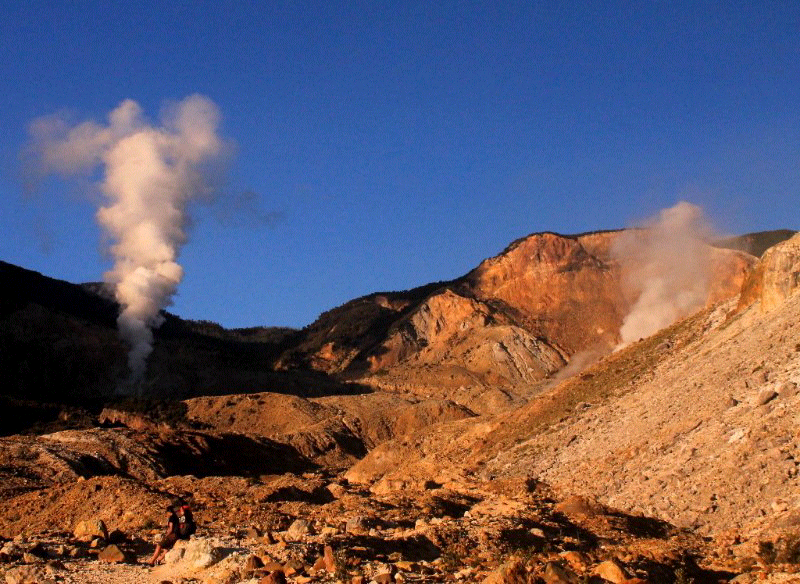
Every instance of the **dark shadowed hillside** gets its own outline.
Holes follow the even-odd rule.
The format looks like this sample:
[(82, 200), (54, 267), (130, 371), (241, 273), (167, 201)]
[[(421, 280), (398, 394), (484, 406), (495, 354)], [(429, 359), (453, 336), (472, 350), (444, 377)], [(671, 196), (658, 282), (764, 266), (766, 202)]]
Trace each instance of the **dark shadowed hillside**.
[[(105, 399), (134, 391), (149, 396), (178, 398), (202, 394), (238, 393), (266, 389), (303, 395), (323, 395), (354, 391), (354, 386), (343, 386), (322, 373), (308, 371), (274, 372), (273, 363), (291, 341), (295, 330), (273, 328), (227, 330), (213, 323), (186, 321), (167, 313), (165, 323), (156, 331), (156, 341), (147, 376), (140, 387), (132, 388), (125, 385), (127, 375), (126, 354), (127, 348), (118, 336), (116, 328), (117, 305), (104, 294), (101, 284), (77, 285), (55, 279), (0, 261), (0, 377), (3, 381), (0, 396), (5, 401), (3, 427), (5, 431), (15, 431), (26, 425), (28, 419), (57, 417), (61, 411), (58, 404), (100, 406)], [(38, 402), (54, 404), (43, 409), (34, 405)]]

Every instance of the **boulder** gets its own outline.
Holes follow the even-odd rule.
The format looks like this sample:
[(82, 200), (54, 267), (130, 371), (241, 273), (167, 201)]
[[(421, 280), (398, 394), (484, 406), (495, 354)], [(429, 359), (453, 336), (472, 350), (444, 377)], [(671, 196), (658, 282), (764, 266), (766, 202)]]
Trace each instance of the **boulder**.
[(109, 534), (106, 525), (102, 520), (96, 519), (92, 519), (88, 520), (82, 520), (77, 523), (73, 532), (73, 536), (77, 539), (84, 541), (90, 541), (96, 538), (101, 538), (104, 540), (108, 540)]
[(629, 578), (624, 568), (618, 561), (612, 559), (603, 562), (594, 568), (594, 574), (614, 584), (620, 584)]
[(112, 544), (104, 548), (98, 555), (98, 560), (110, 563), (122, 563), (126, 561), (126, 554), (116, 545)]
[(208, 539), (197, 539), (188, 541), (182, 560), (190, 569), (195, 570), (205, 569), (218, 562), (222, 557), (222, 550), (214, 546)]
[(44, 580), (46, 576), (42, 568), (27, 565), (8, 568), (5, 573), (5, 584), (38, 584)]
[(548, 562), (545, 567), (543, 576), (546, 584), (577, 584), (579, 581), (577, 575), (570, 570), (554, 562)]
[(309, 521), (302, 519), (296, 519), (290, 526), (286, 532), (286, 538), (291, 541), (298, 541), (304, 539), (311, 531), (311, 527)]
[(251, 575), (265, 566), (260, 557), (254, 555), (250, 555), (247, 559), (244, 565), (243, 572), (247, 575)]
[(263, 577), (259, 580), (259, 584), (286, 584), (287, 580), (283, 572), (281, 571), (275, 571)]
[(357, 534), (365, 534), (369, 532), (369, 523), (366, 517), (360, 516), (355, 516), (347, 520), (346, 524), (345, 529), (347, 533)]
[(584, 554), (578, 551), (565, 551), (560, 554), (568, 563), (573, 570), (583, 571), (589, 566), (589, 558)]
[(762, 406), (768, 403), (777, 397), (778, 397), (778, 393), (772, 389), (764, 389), (755, 396), (753, 405), (757, 407)]
[(332, 548), (329, 544), (324, 547), (324, 553), (323, 557), (325, 569), (330, 573), (334, 573), (336, 570), (336, 559)]
[(488, 575), (483, 581), (483, 584), (529, 584), (534, 581), (528, 573), (521, 561), (517, 560), (513, 560), (501, 566), (496, 570)]
[(555, 505), (555, 510), (566, 515), (574, 515), (590, 517), (603, 514), (603, 508), (598, 502), (581, 496), (573, 496)]

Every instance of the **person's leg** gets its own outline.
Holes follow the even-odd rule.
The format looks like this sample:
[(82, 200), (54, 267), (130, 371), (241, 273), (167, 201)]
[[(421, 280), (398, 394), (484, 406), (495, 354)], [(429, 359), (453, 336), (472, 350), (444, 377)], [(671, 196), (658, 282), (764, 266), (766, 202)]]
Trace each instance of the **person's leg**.
[(162, 549), (161, 544), (157, 544), (153, 555), (148, 562), (150, 565), (154, 565), (160, 560), (158, 559), (161, 554), (163, 550)]

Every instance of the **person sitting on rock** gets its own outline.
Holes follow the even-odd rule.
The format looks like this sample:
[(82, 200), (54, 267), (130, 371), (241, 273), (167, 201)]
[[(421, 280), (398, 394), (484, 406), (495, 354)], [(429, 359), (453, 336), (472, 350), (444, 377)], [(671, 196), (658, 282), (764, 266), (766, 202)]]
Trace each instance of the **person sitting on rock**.
[(153, 555), (148, 562), (151, 566), (160, 563), (163, 559), (167, 551), (173, 547), (178, 538), (178, 518), (172, 505), (166, 506), (167, 520), (167, 529), (165, 533), (157, 544)]
[(167, 528), (166, 532), (157, 545), (153, 555), (148, 562), (151, 565), (155, 565), (161, 562), (166, 554), (174, 545), (178, 539), (188, 539), (196, 530), (196, 526), (189, 506), (184, 500), (180, 499), (166, 507), (167, 515)]
[(177, 499), (173, 505), (178, 522), (178, 537), (181, 539), (188, 539), (196, 532), (196, 525), (190, 507), (186, 501), (182, 499)]

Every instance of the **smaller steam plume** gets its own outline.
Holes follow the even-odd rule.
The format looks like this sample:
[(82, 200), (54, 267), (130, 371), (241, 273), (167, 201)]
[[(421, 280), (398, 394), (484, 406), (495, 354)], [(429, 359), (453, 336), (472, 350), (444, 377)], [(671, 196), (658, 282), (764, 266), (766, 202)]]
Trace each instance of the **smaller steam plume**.
[(73, 126), (58, 116), (36, 119), (30, 127), (32, 153), (43, 172), (76, 175), (100, 176), (99, 187), (105, 201), (96, 214), (97, 220), (110, 239), (110, 251), (114, 259), (113, 268), (103, 277), (112, 286), (122, 309), (117, 321), (121, 337), (130, 344), (128, 359), (133, 381), (141, 381), (153, 343), (153, 329), (162, 323), (161, 310), (169, 305), (184, 272), (176, 261), (181, 247), (186, 242), (187, 205), (194, 198), (208, 196), (211, 190), (209, 170), (224, 157), (227, 147), (218, 135), (219, 111), (212, 101), (200, 95), (192, 95), (169, 108), (162, 117), (160, 127), (147, 122), (139, 105), (131, 100), (125, 100), (109, 114), (107, 123), (87, 121)]
[(707, 243), (713, 232), (700, 207), (686, 202), (680, 202), (673, 207), (663, 210), (643, 228), (625, 231), (616, 240), (612, 252), (622, 269), (624, 291), (633, 303), (620, 329), (621, 347), (648, 336), (701, 308), (707, 300), (710, 280), (710, 249)]

